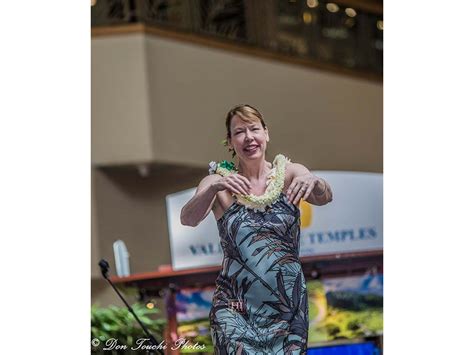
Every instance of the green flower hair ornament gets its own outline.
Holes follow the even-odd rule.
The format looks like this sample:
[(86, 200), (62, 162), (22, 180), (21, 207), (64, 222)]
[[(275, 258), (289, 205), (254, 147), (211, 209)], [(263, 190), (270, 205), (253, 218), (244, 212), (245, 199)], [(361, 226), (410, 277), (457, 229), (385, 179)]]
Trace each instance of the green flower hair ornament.
[[(273, 161), (273, 167), (271, 172), (268, 177), (266, 190), (264, 194), (260, 196), (257, 196), (253, 194), (245, 195), (239, 194), (235, 194), (238, 202), (246, 207), (255, 211), (265, 211), (266, 207), (271, 205), (276, 202), (283, 189), (284, 183), (286, 164), (292, 162), (282, 154), (278, 154)], [(218, 174), (222, 176), (227, 176), (238, 172), (233, 162), (224, 160), (218, 163), (213, 161), (209, 163), (209, 174)]]

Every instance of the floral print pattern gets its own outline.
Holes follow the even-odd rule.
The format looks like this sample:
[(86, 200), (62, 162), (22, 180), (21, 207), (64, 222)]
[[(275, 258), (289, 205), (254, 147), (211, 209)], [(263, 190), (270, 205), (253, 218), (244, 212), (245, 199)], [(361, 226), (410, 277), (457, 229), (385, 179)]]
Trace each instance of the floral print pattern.
[(216, 281), (216, 290), (213, 297), (213, 304), (210, 312), (211, 332), (216, 354), (306, 354), (308, 330), (308, 308), (306, 286), (299, 257), (300, 221), (300, 210), (287, 199), (286, 194), (280, 193), (277, 201), (263, 212), (251, 210), (235, 202), (218, 221), (220, 240), (224, 255), (222, 269)]

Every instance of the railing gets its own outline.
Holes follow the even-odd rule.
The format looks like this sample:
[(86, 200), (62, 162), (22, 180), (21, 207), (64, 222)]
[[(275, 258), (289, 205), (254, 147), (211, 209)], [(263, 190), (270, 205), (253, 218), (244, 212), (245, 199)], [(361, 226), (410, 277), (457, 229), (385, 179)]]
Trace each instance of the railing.
[(320, 63), (328, 63), (356, 71), (383, 76), (383, 25), (382, 2), (378, 0), (341, 0), (334, 2), (311, 0), (93, 0), (91, 9), (92, 27), (120, 25), (128, 23), (143, 23), (147, 25), (210, 37), (263, 49), (296, 57), (313, 60)]

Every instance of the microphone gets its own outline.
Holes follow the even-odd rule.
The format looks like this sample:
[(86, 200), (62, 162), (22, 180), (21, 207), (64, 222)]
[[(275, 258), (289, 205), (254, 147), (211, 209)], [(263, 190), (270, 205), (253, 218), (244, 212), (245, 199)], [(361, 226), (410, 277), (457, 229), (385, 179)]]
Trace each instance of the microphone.
[(105, 259), (101, 259), (98, 264), (101, 269), (101, 272), (103, 276), (108, 282), (112, 287), (124, 303), (137, 321), (145, 333), (148, 337), (150, 341), (156, 348), (155, 350), (160, 354), (163, 354), (163, 350), (161, 349), (160, 345), (154, 336), (150, 333), (146, 327), (140, 320), (133, 310), (115, 286), (108, 277), (109, 263)]
[(109, 264), (105, 259), (101, 259), (99, 263), (99, 266), (101, 270), (101, 272), (104, 278), (107, 278), (109, 269)]

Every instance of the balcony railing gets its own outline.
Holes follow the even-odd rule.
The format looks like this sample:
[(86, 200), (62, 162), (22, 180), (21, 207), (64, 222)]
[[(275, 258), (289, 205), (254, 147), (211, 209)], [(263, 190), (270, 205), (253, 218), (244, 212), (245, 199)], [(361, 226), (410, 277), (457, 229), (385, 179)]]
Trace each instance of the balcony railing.
[(93, 27), (119, 25), (130, 23), (141, 23), (152, 26), (209, 37), (306, 59), (321, 63), (327, 63), (358, 72), (363, 72), (382, 77), (383, 69), (383, 23), (382, 2), (378, 0), (341, 0), (333, 2), (310, 0), (94, 0), (91, 15)]

